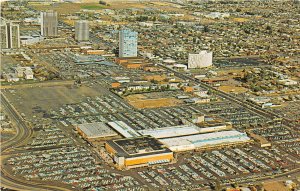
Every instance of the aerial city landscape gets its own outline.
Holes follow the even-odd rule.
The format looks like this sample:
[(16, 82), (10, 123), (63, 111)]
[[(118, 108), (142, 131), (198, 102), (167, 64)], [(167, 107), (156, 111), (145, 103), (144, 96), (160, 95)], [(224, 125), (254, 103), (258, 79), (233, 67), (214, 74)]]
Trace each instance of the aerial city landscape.
[(178, 191), (189, 190), (210, 191), (300, 191), (300, 0), (167, 0), (163, 1), (139, 0), (17, 0), (1, 1), (1, 105), (0, 110), (1, 138), (1, 190), (54, 191), (74, 190), (101, 191), (107, 190), (122, 191)]

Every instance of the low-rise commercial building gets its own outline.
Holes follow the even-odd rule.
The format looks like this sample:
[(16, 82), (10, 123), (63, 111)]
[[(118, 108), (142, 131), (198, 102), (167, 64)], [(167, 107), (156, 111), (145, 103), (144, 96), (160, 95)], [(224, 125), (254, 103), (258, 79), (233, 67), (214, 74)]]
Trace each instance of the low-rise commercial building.
[(169, 149), (175, 152), (185, 151), (189, 150), (198, 149), (212, 148), (213, 147), (230, 145), (249, 142), (250, 140), (246, 133), (242, 133), (238, 131), (234, 130), (229, 130), (231, 131), (222, 131), (210, 133), (200, 134), (187, 136), (177, 137), (172, 138), (160, 139), (161, 142), (168, 146)]
[(296, 85), (299, 83), (297, 81), (289, 79), (282, 79), (284, 80), (279, 80), (279, 83), (283, 85), (288, 86)]
[(96, 123), (91, 123), (79, 124), (75, 126), (75, 128), (81, 136), (89, 141), (94, 140), (100, 138), (113, 137), (119, 135), (108, 126), (104, 123), (100, 122), (94, 122)]
[(259, 135), (252, 132), (249, 132), (249, 136), (250, 136), (256, 141), (260, 144), (261, 147), (271, 147), (271, 142), (270, 142), (264, 137)]
[(23, 79), (29, 80), (33, 79), (33, 72), (31, 68), (29, 67), (16, 67), (15, 70), (16, 76), (20, 78), (25, 78)]
[(107, 151), (113, 158), (118, 168), (131, 168), (151, 165), (171, 162), (173, 159), (173, 152), (169, 149), (162, 143), (156, 139), (152, 137), (148, 136), (141, 137), (129, 138), (113, 140), (106, 141), (105, 146)]
[(44, 38), (44, 37), (37, 35), (34, 35), (30, 36), (21, 36), (20, 39), (22, 45), (32, 45), (37, 43), (43, 40)]
[(138, 133), (133, 129), (125, 123), (122, 121), (115, 121), (113, 122), (108, 122), (108, 125), (123, 136), (127, 138), (133, 137), (137, 137), (141, 135)]
[(142, 135), (147, 136), (145, 135), (149, 135), (158, 139), (170, 137), (175, 137), (188, 135), (199, 134), (200, 132), (198, 127), (194, 125), (181, 125), (177, 126), (167, 127), (163, 128), (155, 129), (139, 130), (138, 132)]
[(18, 76), (17, 75), (13, 73), (8, 73), (10, 74), (5, 74), (3, 75), (5, 80), (8, 82), (18, 82), (20, 80)]
[(183, 64), (175, 64), (171, 67), (173, 67), (173, 69), (181, 71), (187, 70), (187, 66)]

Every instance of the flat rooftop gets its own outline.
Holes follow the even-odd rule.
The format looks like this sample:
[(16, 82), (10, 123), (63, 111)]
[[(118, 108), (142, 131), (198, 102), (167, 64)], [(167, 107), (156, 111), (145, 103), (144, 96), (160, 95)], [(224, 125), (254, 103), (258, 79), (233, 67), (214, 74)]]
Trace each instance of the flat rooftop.
[(108, 125), (123, 136), (127, 138), (133, 137), (137, 137), (141, 135), (138, 133), (128, 125), (122, 121), (115, 121), (113, 122), (108, 122)]
[(74, 54), (73, 57), (73, 58), (76, 63), (81, 62), (98, 62), (103, 61), (106, 59), (102, 56), (98, 55), (78, 55)]
[(200, 133), (199, 129), (197, 126), (193, 125), (180, 125), (178, 126), (174, 126), (163, 128), (155, 129), (139, 130), (138, 132), (143, 135), (149, 135), (156, 138), (161, 138), (174, 137), (188, 135), (196, 134)]
[(100, 122), (94, 122), (96, 123), (92, 123), (78, 124), (77, 127), (78, 128), (84, 133), (87, 138), (98, 138), (111, 136), (115, 136), (119, 135), (108, 126), (104, 123)]
[(162, 143), (156, 139), (152, 137), (148, 136), (143, 136), (141, 137), (129, 138), (113, 140), (108, 140), (107, 142), (113, 149), (117, 151), (117, 155), (120, 156), (127, 157), (125, 158), (130, 158), (144, 156), (155, 154), (160, 154), (173, 152), (169, 149)]
[(220, 145), (224, 144), (228, 144), (246, 142), (250, 141), (250, 139), (247, 135), (246, 133), (242, 133), (238, 131), (234, 130), (229, 130), (231, 131), (222, 131), (209, 133), (193, 135), (188, 136), (176, 137), (172, 138), (160, 139), (160, 141), (166, 145), (173, 151), (177, 151), (185, 149), (187, 150), (199, 148), (203, 148), (207, 147)]

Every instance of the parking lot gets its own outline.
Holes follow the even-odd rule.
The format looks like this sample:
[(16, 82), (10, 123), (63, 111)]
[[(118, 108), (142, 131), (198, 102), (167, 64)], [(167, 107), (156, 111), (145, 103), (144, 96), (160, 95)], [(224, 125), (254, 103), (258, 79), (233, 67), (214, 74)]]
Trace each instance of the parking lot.
[(255, 129), (253, 132), (262, 136), (266, 138), (270, 141), (278, 143), (293, 142), (297, 142), (298, 139), (299, 141), (299, 134), (295, 133), (293, 133), (295, 132), (284, 127), (269, 127), (271, 128)]
[[(203, 151), (192, 151), (175, 154), (176, 163), (172, 164), (133, 169), (128, 171), (117, 171), (112, 164), (112, 160), (101, 145), (97, 145), (98, 153), (79, 136), (74, 134), (72, 130), (73, 125), (94, 122), (105, 122), (121, 120), (136, 130), (158, 128), (174, 126), (181, 124), (181, 118), (189, 119), (193, 114), (215, 116), (221, 116), (224, 120), (233, 122), (234, 126), (243, 131), (247, 128), (241, 124), (247, 123), (248, 118), (264, 122), (264, 119), (235, 104), (231, 104), (227, 101), (222, 101), (204, 104), (184, 104), (180, 106), (145, 109), (139, 110), (134, 108), (119, 96), (107, 91), (106, 93), (95, 96), (88, 96), (72, 103), (64, 104), (61, 108), (44, 111), (48, 119), (54, 122), (47, 125), (36, 125), (34, 137), (23, 149), (31, 149), (26, 152), (20, 153), (7, 160), (7, 164), (13, 173), (21, 175), (27, 179), (49, 181), (55, 181), (68, 184), (80, 189), (93, 190), (97, 188), (123, 190), (143, 190), (145, 185), (150, 188), (155, 189), (163, 188), (176, 190), (177, 188), (194, 189), (209, 188), (218, 181), (224, 184), (231, 182), (243, 183), (255, 178), (273, 176), (294, 169), (298, 164), (299, 145), (293, 142), (298, 136), (292, 134), (290, 130), (284, 127), (256, 128), (253, 132), (266, 138), (274, 144), (271, 148), (261, 148), (255, 143), (232, 147), (219, 148)], [(284, 151), (282, 146), (277, 146), (276, 143), (281, 143), (289, 149)], [(36, 107), (34, 112), (41, 112), (42, 108)], [(105, 82), (99, 81), (95, 86)]]
[(300, 105), (300, 101), (289, 101), (291, 102), (286, 102), (283, 107), (271, 109), (273, 110), (277, 113), (284, 117), (286, 117), (297, 122), (299, 125), (300, 121), (300, 111), (299, 109)]
[(259, 177), (274, 175), (282, 172), (286, 169), (290, 170), (294, 168), (295, 158), (285, 154), (277, 149), (264, 149), (253, 145), (249, 145), (246, 147), (240, 147), (219, 149), (201, 152), (189, 152), (178, 155), (178, 164), (155, 167), (156, 168), (141, 170), (143, 171), (137, 170), (137, 173), (151, 185), (156, 188), (166, 187), (171, 188), (178, 187), (185, 183), (185, 189), (193, 188), (193, 186), (208, 187), (218, 181), (222, 183), (228, 183), (227, 179), (235, 179), (235, 182), (239, 182), (241, 183), (248, 178), (250, 180)]
[[(21, 108), (26, 118), (33, 121), (35, 130), (32, 141), (19, 149), (27, 150), (11, 157), (6, 163), (12, 173), (30, 180), (54, 181), (74, 186), (74, 188), (89, 190), (96, 190), (101, 188), (105, 190), (145, 190), (145, 187), (155, 189), (192, 190), (199, 190), (213, 186), (218, 182), (225, 185), (234, 182), (241, 183), (263, 177), (271, 177), (294, 169), (298, 166), (299, 146), (296, 141), (300, 138), (298, 134), (283, 126), (266, 125), (267, 119), (251, 112), (243, 107), (225, 100), (219, 100), (208, 103), (196, 104), (182, 104), (177, 106), (141, 109), (134, 108), (123, 98), (109, 91), (109, 82), (104, 76), (96, 80), (92, 80), (81, 87), (73, 88), (70, 97), (65, 94), (69, 87), (44, 87), (38, 90), (34, 88), (24, 89), (21, 94), (17, 94), (20, 90), (7, 90), (5, 95), (10, 95), (17, 108)], [(99, 142), (96, 149), (72, 131), (74, 125), (95, 122), (123, 121), (135, 130), (153, 129), (181, 125), (183, 119), (191, 119), (192, 115), (218, 117), (233, 124), (234, 128), (242, 132), (250, 129), (256, 134), (263, 136), (274, 145), (269, 148), (260, 148), (255, 142), (233, 147), (216, 148), (211, 150), (201, 151), (192, 151), (175, 154), (176, 163), (166, 165), (154, 166), (123, 171), (116, 170), (113, 166), (113, 161), (103, 147), (103, 142)], [(168, 94), (171, 98), (185, 94), (178, 90)], [(150, 93), (152, 97), (156, 95), (160, 97), (167, 92), (161, 93)], [(43, 125), (38, 125), (38, 119), (49, 122)], [(55, 104), (50, 101), (60, 99)], [(36, 96), (36, 92), (41, 94)]]
[(82, 189), (91, 190), (96, 189), (101, 186), (103, 189), (130, 190), (145, 190), (141, 183), (144, 182), (151, 188), (171, 188), (181, 187), (184, 182), (184, 189), (194, 189), (208, 187), (218, 181), (222, 183), (228, 183), (229, 178), (242, 184), (243, 180), (266, 176), (270, 176), (287, 171), (292, 170), (295, 166), (296, 162), (296, 158), (275, 148), (269, 149), (265, 149), (252, 145), (210, 150), (201, 152), (188, 152), (177, 155), (178, 163), (174, 164), (135, 169), (118, 173), (110, 167), (100, 158), (96, 160), (89, 149), (82, 147), (69, 145), (58, 148), (43, 150), (39, 150), (18, 154), (7, 161), (7, 165), (11, 166), (12, 172), (23, 176), (27, 179), (50, 181), (60, 181)]

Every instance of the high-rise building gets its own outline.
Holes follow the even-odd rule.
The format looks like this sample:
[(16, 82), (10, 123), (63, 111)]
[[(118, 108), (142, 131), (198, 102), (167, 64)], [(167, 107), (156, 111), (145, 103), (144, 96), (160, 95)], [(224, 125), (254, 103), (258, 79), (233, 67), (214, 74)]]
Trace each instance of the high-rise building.
[(130, 30), (121, 30), (119, 33), (119, 57), (137, 57), (137, 45), (138, 33)]
[(20, 25), (9, 22), (1, 22), (1, 49), (15, 49), (20, 48), (20, 35), (19, 26)]
[(197, 54), (189, 54), (188, 59), (188, 68), (203, 68), (207, 67), (212, 66), (212, 52), (206, 51), (201, 51)]
[(88, 21), (84, 20), (79, 20), (81, 21), (76, 21), (75, 24), (75, 40), (80, 41), (88, 41), (89, 39), (89, 25)]
[(5, 24), (2, 20), (0, 24), (0, 28), (1, 32), (0, 30), (1, 40), (1, 49), (7, 48), (7, 29), (6, 22)]
[(49, 11), (43, 12), (41, 12), (41, 35), (47, 37), (53, 37), (58, 35), (58, 31), (57, 29), (58, 23), (57, 12), (50, 10)]

